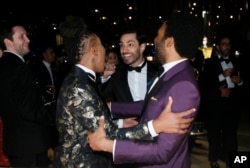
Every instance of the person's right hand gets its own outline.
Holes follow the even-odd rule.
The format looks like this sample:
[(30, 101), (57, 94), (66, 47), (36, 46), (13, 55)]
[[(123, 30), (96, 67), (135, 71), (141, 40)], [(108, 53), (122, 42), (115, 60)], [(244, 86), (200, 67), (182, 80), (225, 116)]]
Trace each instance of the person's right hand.
[(223, 86), (219, 86), (221, 87), (219, 88), (221, 92), (221, 97), (230, 97), (231, 89), (226, 87), (226, 85), (221, 85)]
[(232, 72), (233, 72), (233, 68), (229, 68), (225, 70), (224, 69), (223, 75), (224, 77), (231, 76)]
[(89, 131), (88, 134), (88, 138), (87, 138), (89, 145), (90, 146), (92, 150), (97, 151), (103, 151), (112, 153), (113, 149), (114, 141), (109, 139), (107, 139), (106, 133), (104, 129), (104, 116), (101, 116), (99, 122), (99, 127), (93, 132)]
[(153, 121), (153, 126), (155, 130), (158, 134), (162, 132), (167, 133), (177, 133), (182, 134), (186, 133), (191, 124), (194, 119), (189, 117), (187, 118), (184, 116), (188, 116), (197, 110), (194, 108), (181, 112), (175, 113), (171, 111), (171, 108), (173, 101), (172, 97), (169, 97), (169, 100), (165, 108), (159, 116), (154, 120)]
[(114, 64), (106, 63), (105, 66), (105, 68), (102, 76), (105, 78), (108, 78), (106, 77), (110, 76), (115, 73), (116, 69), (116, 65)]

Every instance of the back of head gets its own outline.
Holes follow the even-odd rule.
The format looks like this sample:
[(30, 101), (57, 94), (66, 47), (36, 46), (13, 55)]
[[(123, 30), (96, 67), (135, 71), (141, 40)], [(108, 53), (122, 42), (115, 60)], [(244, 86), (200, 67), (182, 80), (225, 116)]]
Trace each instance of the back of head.
[(86, 23), (85, 25), (85, 21), (82, 17), (76, 16), (70, 16), (72, 15), (65, 17), (65, 21), (61, 22), (59, 25), (59, 29), (61, 36), (62, 34), (64, 46), (66, 53), (70, 59), (70, 61), (75, 62), (75, 57), (77, 54), (77, 44), (79, 40), (81, 34), (86, 31), (87, 27)]
[(166, 37), (173, 37), (175, 41), (175, 47), (177, 52), (183, 57), (192, 58), (195, 54), (199, 46), (201, 45), (202, 41), (203, 33), (203, 29), (201, 21), (193, 15), (183, 12), (177, 12), (170, 14), (167, 20), (167, 26)]

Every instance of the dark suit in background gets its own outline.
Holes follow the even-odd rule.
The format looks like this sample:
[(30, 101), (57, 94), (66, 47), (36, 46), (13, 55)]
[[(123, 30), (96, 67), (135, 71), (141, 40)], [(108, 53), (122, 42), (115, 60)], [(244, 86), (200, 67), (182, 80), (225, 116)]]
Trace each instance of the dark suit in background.
[[(16, 160), (18, 157), (22, 163), (16, 166), (21, 166), (36, 165), (39, 163), (32, 163), (31, 161), (23, 160), (22, 159), (30, 155), (36, 155), (38, 158), (40, 154), (46, 156), (49, 145), (49, 132), (47, 126), (54, 122), (54, 113), (44, 108), (42, 104), (40, 99), (39, 94), (36, 89), (35, 81), (31, 70), (29, 66), (14, 54), (9, 52), (4, 52), (3, 56), (0, 60), (0, 110), (3, 121), (4, 126), (3, 135), (3, 149), (6, 154), (9, 158), (13, 167), (16, 164), (12, 162), (13, 157)], [(47, 160), (41, 161), (44, 166), (48, 165), (48, 157)]]
[[(203, 95), (204, 105), (203, 109), (205, 110), (207, 131), (208, 131), (209, 153), (208, 157), (210, 162), (217, 162), (219, 159), (225, 161), (228, 166), (229, 164), (229, 156), (230, 152), (237, 151), (238, 144), (237, 139), (238, 122), (241, 112), (239, 107), (240, 99), (240, 94), (242, 86), (235, 83), (232, 89), (225, 80), (221, 81), (219, 79), (219, 75), (223, 74), (222, 64), (221, 66), (222, 61), (226, 63), (225, 61), (221, 60), (222, 56), (216, 55), (205, 61), (204, 69), (202, 77), (202, 91)], [(234, 55), (230, 55), (228, 59), (232, 64), (234, 68), (235, 73), (237, 74), (238, 70), (236, 57)], [(223, 86), (230, 92), (229, 96), (222, 96), (222, 92), (219, 88)], [(232, 76), (236, 74), (232, 74)]]
[[(36, 82), (36, 85), (41, 97), (43, 104), (49, 108), (56, 110), (56, 106), (55, 108), (57, 96), (59, 88), (57, 81), (57, 75), (54, 63), (48, 63), (43, 60), (39, 60), (32, 64), (32, 69), (34, 73), (34, 77)], [(58, 131), (57, 133), (55, 122), (53, 125), (49, 127), (50, 133), (51, 143), (51, 147), (53, 148), (57, 145), (58, 137)], [(52, 75), (51, 77), (49, 70), (48, 69), (49, 68), (51, 69)], [(48, 66), (48, 68), (47, 67), (45, 66)]]

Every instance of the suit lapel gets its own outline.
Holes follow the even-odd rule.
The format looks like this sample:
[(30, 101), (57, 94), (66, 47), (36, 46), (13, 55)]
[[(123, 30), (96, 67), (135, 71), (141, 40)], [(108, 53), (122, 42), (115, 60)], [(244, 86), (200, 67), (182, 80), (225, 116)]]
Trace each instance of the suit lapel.
[(133, 98), (129, 87), (128, 80), (128, 71), (126, 67), (124, 66), (122, 70), (121, 68), (120, 81), (120, 87), (121, 85), (120, 89), (122, 89), (122, 91), (128, 99), (129, 100), (133, 101)]
[(159, 92), (159, 91), (163, 85), (167, 84), (167, 81), (173, 77), (174, 75), (178, 73), (184, 69), (188, 66), (190, 66), (190, 64), (188, 60), (184, 61), (176, 65), (170, 69), (160, 78), (159, 79), (156, 84), (155, 84), (151, 90), (146, 96), (144, 102), (145, 100), (142, 112), (142, 115), (145, 111), (146, 107), (148, 104), (148, 102), (151, 98), (152, 97), (158, 94)]

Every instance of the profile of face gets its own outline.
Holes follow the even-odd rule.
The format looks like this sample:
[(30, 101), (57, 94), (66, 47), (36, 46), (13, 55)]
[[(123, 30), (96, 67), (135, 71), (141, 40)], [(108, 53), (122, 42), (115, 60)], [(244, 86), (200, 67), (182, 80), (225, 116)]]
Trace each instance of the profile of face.
[(45, 61), (49, 63), (53, 63), (55, 61), (56, 57), (56, 55), (54, 49), (50, 47), (48, 47), (43, 53), (43, 57)]
[(154, 40), (156, 55), (157, 59), (161, 62), (160, 63), (164, 64), (165, 62), (165, 58), (166, 52), (165, 43), (164, 36), (167, 26), (166, 22), (164, 22), (158, 30), (157, 36), (156, 36)]
[(135, 66), (137, 66), (142, 62), (143, 56), (142, 54), (145, 48), (143, 49), (141, 49), (139, 42), (136, 37), (136, 33), (127, 33), (129, 34), (124, 34), (121, 36), (119, 46), (120, 44), (120, 52), (124, 63), (128, 65)]
[(12, 35), (13, 40), (6, 39), (4, 40), (7, 50), (14, 52), (22, 56), (23, 56), (29, 53), (30, 52), (29, 45), (30, 41), (27, 35), (27, 33), (23, 26), (15, 26), (12, 28), (13, 32), (13, 37)]
[(95, 68), (95, 72), (100, 73), (102, 73), (104, 71), (105, 63), (105, 57), (106, 51), (99, 37), (96, 34), (95, 39), (96, 37), (95, 49), (96, 47), (95, 55), (96, 53)]

